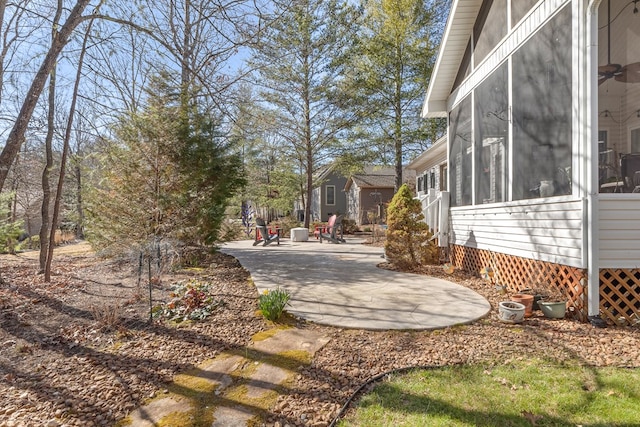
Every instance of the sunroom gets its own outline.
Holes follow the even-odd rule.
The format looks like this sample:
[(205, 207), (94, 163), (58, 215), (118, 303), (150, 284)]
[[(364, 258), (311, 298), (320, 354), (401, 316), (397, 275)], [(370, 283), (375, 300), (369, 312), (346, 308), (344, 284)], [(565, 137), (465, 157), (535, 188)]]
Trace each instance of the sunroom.
[(450, 207), (449, 246), (452, 263), (475, 272), (488, 265), (494, 269), (497, 279), (513, 291), (536, 287), (556, 287), (568, 298), (570, 313), (584, 321), (588, 315), (599, 315), (619, 324), (640, 322), (640, 74), (640, 0), (460, 0), (454, 1), (423, 108), (423, 117), (448, 117), (447, 178)]

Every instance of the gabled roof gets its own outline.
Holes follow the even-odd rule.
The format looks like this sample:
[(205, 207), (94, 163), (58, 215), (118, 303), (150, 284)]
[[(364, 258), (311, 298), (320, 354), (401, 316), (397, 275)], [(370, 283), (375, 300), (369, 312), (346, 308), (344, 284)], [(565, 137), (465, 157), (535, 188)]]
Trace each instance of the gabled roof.
[[(352, 175), (347, 181), (344, 190), (348, 191), (353, 183), (360, 188), (369, 188), (382, 189), (389, 188), (393, 189), (395, 186), (395, 169), (391, 167), (370, 166), (366, 166), (363, 173)], [(403, 182), (409, 182), (415, 178), (415, 171), (403, 168)]]
[(479, 11), (483, 0), (454, 0), (452, 4), (451, 9), (434, 69), (431, 78), (423, 106), (422, 117), (446, 117), (447, 111), (447, 100), (451, 92), (468, 43)]
[(324, 165), (318, 168), (318, 169), (315, 173), (314, 180), (321, 180), (331, 173), (332, 170), (334, 169), (335, 165), (334, 163), (329, 163), (331, 164)]
[(393, 188), (395, 184), (395, 175), (355, 175), (351, 177), (353, 181), (358, 187), (363, 188)]

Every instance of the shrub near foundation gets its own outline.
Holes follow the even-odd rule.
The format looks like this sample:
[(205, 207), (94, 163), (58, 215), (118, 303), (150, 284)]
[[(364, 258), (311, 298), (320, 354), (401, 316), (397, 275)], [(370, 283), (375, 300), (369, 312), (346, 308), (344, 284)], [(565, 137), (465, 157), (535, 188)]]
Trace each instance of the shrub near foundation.
[(410, 269), (420, 264), (430, 264), (437, 261), (437, 247), (434, 241), (428, 241), (432, 236), (422, 214), (421, 202), (416, 199), (407, 185), (403, 184), (390, 202), (387, 213), (387, 227), (385, 246), (385, 254), (389, 262), (401, 268), (406, 268)]

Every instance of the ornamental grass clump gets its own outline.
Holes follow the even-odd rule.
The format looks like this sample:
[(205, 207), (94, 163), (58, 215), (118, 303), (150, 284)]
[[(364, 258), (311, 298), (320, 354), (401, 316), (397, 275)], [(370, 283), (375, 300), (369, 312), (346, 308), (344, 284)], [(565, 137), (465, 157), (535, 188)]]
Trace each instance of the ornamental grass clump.
[(285, 307), (289, 304), (290, 294), (285, 290), (279, 288), (279, 287), (274, 290), (265, 290), (259, 297), (259, 309), (264, 317), (268, 320), (275, 321), (281, 317)]
[(388, 261), (402, 269), (410, 269), (422, 264), (434, 264), (438, 258), (437, 246), (434, 241), (429, 239), (433, 236), (424, 220), (421, 202), (415, 199), (407, 184), (403, 184), (390, 202), (387, 213), (387, 227), (385, 246), (385, 254)]

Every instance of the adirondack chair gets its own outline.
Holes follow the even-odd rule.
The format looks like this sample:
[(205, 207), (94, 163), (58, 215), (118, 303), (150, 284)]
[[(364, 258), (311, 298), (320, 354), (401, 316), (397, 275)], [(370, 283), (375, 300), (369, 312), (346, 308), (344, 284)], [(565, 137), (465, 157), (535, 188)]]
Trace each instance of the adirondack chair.
[(333, 243), (344, 243), (346, 242), (343, 236), (342, 220), (343, 216), (332, 215), (330, 218), (324, 230), (320, 230), (319, 237), (320, 244), (325, 239)]
[(264, 219), (260, 218), (256, 218), (256, 227), (255, 238), (253, 246), (257, 245), (262, 242), (264, 247), (270, 244), (275, 241), (277, 242), (277, 245), (279, 245), (279, 233), (271, 234)]

